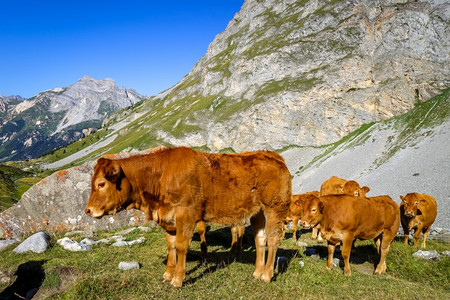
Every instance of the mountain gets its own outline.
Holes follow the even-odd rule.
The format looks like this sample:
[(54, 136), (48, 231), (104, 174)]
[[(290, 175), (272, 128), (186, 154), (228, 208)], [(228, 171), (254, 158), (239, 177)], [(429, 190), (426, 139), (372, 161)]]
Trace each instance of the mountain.
[[(175, 145), (188, 145), (218, 151), (228, 148), (238, 151), (257, 149), (279, 149), (291, 145), (324, 145), (338, 140), (364, 124), (385, 119), (405, 113), (419, 103), (439, 94), (450, 85), (450, 68), (448, 52), (450, 45), (450, 1), (362, 0), (347, 1), (287, 0), (247, 0), (222, 33), (218, 34), (204, 55), (192, 69), (178, 84), (156, 96), (129, 114), (127, 132), (136, 132), (124, 138), (123, 144), (138, 148), (159, 143)], [(122, 116), (111, 116), (111, 120), (119, 120)], [(141, 135), (147, 136), (147, 142), (142, 141)]]
[[(319, 190), (322, 182), (332, 176), (337, 176), (347, 179), (357, 180), (360, 184), (371, 187), (368, 196), (389, 195), (399, 204), (399, 196), (412, 192), (426, 193), (434, 196), (438, 204), (438, 215), (432, 228), (438, 232), (442, 229), (450, 232), (450, 187), (448, 183), (450, 164), (450, 101), (450, 88), (443, 93), (419, 105), (405, 114), (365, 125), (337, 142), (319, 147), (308, 146), (287, 148), (280, 153), (284, 158), (293, 178), (293, 194)], [(80, 229), (91, 230), (118, 228), (129, 225), (137, 225), (145, 222), (145, 217), (142, 212), (133, 210), (120, 212), (116, 215), (96, 220), (83, 213), (88, 200), (95, 161), (90, 157), (87, 163), (56, 172), (40, 181), (24, 193), (19, 203), (0, 214), (0, 237), (13, 238), (39, 230), (50, 232)], [(126, 157), (130, 154), (122, 154)]]
[(76, 83), (68, 87), (49, 90), (42, 92), (31, 98), (26, 100), (20, 97), (0, 97), (0, 116), (1, 120), (0, 127), (0, 161), (19, 160), (34, 158), (86, 136), (100, 127), (105, 117), (119, 109), (130, 106), (145, 98), (134, 90), (122, 88), (120, 90), (112, 79), (96, 80), (86, 75)]

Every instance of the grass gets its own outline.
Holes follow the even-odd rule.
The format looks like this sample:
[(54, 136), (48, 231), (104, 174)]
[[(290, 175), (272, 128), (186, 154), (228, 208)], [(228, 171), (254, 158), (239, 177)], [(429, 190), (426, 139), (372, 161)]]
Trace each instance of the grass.
[[(19, 268), (38, 279), (34, 284), (40, 287), (37, 295), (49, 299), (151, 299), (155, 298), (170, 299), (202, 299), (206, 297), (216, 299), (291, 299), (295, 297), (307, 299), (379, 299), (383, 298), (396, 299), (417, 298), (436, 299), (446, 299), (450, 291), (450, 257), (445, 257), (438, 261), (425, 261), (410, 256), (415, 251), (413, 247), (402, 244), (400, 240), (393, 243), (387, 259), (387, 275), (377, 276), (371, 274), (378, 257), (372, 241), (357, 241), (351, 259), (352, 276), (345, 277), (341, 268), (337, 267), (330, 271), (325, 268), (326, 247), (311, 240), (309, 232), (301, 231), (300, 240), (305, 241), (319, 252), (320, 258), (305, 255), (305, 248), (297, 246), (292, 239), (289, 230), (276, 255), (286, 256), (289, 262), (285, 271), (275, 273), (275, 280), (269, 284), (253, 279), (255, 252), (252, 241), (252, 235), (247, 233), (244, 239), (244, 249), (241, 255), (236, 257), (229, 252), (231, 237), (229, 228), (212, 226), (207, 235), (208, 247), (208, 257), (205, 264), (202, 264), (199, 237), (195, 234), (189, 251), (186, 268), (187, 275), (182, 289), (171, 288), (169, 283), (161, 281), (167, 252), (164, 231), (157, 227), (148, 232), (133, 231), (127, 239), (144, 236), (146, 242), (128, 247), (114, 247), (106, 245), (94, 246), (92, 250), (87, 252), (68, 252), (55, 243), (56, 239), (63, 237), (59, 234), (52, 236), (52, 248), (41, 254), (28, 253), (19, 255), (12, 252), (13, 245), (3, 251), (0, 260), (0, 273), (14, 274)], [(0, 298), (14, 291), (23, 296), (20, 283), (20, 274), (7, 283), (0, 285)], [(140, 270), (122, 271), (117, 268), (119, 261), (137, 261), (142, 265)], [(435, 249), (439, 252), (450, 249), (450, 244), (429, 240), (427, 249)], [(103, 231), (96, 239), (113, 236), (115, 232)], [(304, 261), (304, 267), (300, 266), (299, 261)], [(72, 239), (82, 240), (80, 236)], [(341, 258), (338, 252), (335, 257)]]

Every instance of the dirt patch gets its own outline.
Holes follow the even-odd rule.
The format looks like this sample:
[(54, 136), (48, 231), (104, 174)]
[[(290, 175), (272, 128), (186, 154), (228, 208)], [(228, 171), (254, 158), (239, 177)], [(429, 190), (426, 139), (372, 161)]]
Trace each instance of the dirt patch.
[(82, 272), (77, 269), (73, 267), (67, 266), (62, 266), (53, 272), (59, 277), (59, 284), (57, 287), (47, 288), (43, 288), (45, 287), (40, 288), (36, 294), (33, 298), (34, 299), (38, 300), (42, 299), (46, 299), (51, 296), (59, 294), (63, 294), (67, 292), (70, 288), (70, 287), (74, 285), (78, 279), (82, 277)]

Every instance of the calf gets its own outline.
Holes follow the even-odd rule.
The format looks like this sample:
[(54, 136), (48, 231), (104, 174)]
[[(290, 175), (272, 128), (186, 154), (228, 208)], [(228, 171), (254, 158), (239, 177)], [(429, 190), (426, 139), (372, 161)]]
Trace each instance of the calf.
[(356, 238), (363, 239), (374, 239), (380, 256), (380, 260), (374, 272), (376, 274), (380, 274), (386, 272), (386, 265), (385, 260), (391, 244), (398, 230), (400, 222), (399, 209), (398, 205), (388, 196), (383, 196), (368, 198), (364, 198), (347, 195), (331, 195), (327, 196), (314, 197), (305, 205), (305, 209), (301, 224), (305, 228), (320, 225), (322, 235), (328, 242), (328, 253), (327, 268), (332, 270), (333, 264), (333, 256), (336, 245), (342, 244), (342, 255), (345, 264), (344, 269), (344, 275), (351, 275), (349, 260), (352, 244)]
[[(92, 181), (90, 198), (85, 209), (87, 215), (98, 218), (126, 209), (134, 208), (143, 211), (148, 218), (155, 221), (166, 230), (166, 239), (168, 250), (166, 269), (163, 278), (176, 287), (181, 287), (186, 274), (185, 267), (186, 255), (196, 225), (199, 221), (216, 223), (231, 226), (242, 225), (249, 217), (255, 238), (256, 252), (255, 270), (253, 276), (266, 282), (270, 282), (273, 276), (275, 258), (283, 225), (288, 213), (292, 195), (291, 176), (281, 156), (273, 152), (265, 151), (248, 152), (239, 154), (228, 154), (206, 153), (187, 148), (158, 148), (148, 154), (119, 159), (100, 158), (95, 166)], [(268, 245), (267, 262), (265, 258), (265, 245)]]
[(410, 193), (405, 196), (400, 196), (401, 202), (400, 206), (401, 222), (404, 233), (404, 243), (408, 244), (409, 231), (415, 230), (414, 237), (414, 247), (418, 248), (418, 241), (422, 232), (424, 235), (421, 247), (426, 248), (426, 240), (430, 229), (437, 216), (437, 205), (436, 201), (433, 197), (426, 194)]

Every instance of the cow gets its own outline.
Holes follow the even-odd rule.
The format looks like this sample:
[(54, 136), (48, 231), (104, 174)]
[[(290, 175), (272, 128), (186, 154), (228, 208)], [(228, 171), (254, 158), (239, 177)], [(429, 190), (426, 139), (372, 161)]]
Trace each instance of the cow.
[(365, 197), (370, 190), (367, 186), (361, 188), (359, 184), (355, 181), (348, 181), (344, 179), (340, 178), (336, 176), (332, 176), (332, 177), (323, 182), (320, 189), (320, 196), (342, 194), (353, 195), (361, 197)]
[[(293, 195), (292, 198), (289, 211), (288, 216), (286, 220), (286, 224), (290, 223), (288, 222), (293, 222), (293, 228), (292, 226), (293, 236), (293, 240), (297, 242), (297, 238), (296, 234), (299, 220), (300, 220), (303, 214), (303, 208), (304, 204), (311, 195), (315, 196), (319, 196), (319, 192), (317, 191), (312, 191), (314, 192), (310, 192), (299, 194)], [(284, 238), (284, 233), (283, 236)]]
[[(160, 148), (147, 154), (112, 160), (104, 158), (98, 159), (91, 182), (91, 193), (84, 212), (91, 217), (100, 218), (105, 215), (112, 215), (122, 210), (134, 208), (143, 211), (149, 219), (156, 221), (166, 232), (166, 240), (168, 248), (168, 256), (163, 279), (175, 287), (181, 287), (186, 273), (185, 267), (186, 255), (196, 224), (200, 221), (222, 224), (229, 226), (242, 225), (249, 218), (253, 230), (256, 250), (256, 259), (253, 277), (269, 283), (273, 276), (275, 258), (284, 222), (287, 216), (292, 195), (291, 176), (283, 158), (274, 152), (266, 151), (245, 152), (240, 154), (228, 153), (207, 153), (184, 147), (176, 148)], [(266, 243), (268, 247), (267, 261), (265, 263), (265, 247)]]
[(431, 226), (435, 220), (437, 215), (437, 205), (436, 201), (433, 197), (426, 194), (410, 193), (405, 196), (400, 196), (401, 202), (400, 206), (401, 220), (401, 224), (404, 231), (404, 243), (408, 244), (409, 233), (413, 230), (415, 230), (414, 237), (414, 247), (418, 248), (418, 241), (422, 232), (423, 234), (423, 241), (421, 247), (426, 248), (426, 241)]
[(342, 244), (342, 255), (344, 262), (344, 275), (351, 275), (349, 260), (352, 244), (355, 239), (374, 239), (378, 252), (380, 256), (380, 260), (373, 274), (381, 274), (386, 272), (386, 264), (385, 260), (391, 244), (397, 233), (400, 225), (399, 206), (388, 196), (382, 196), (367, 198), (357, 197), (349, 195), (330, 195), (311, 198), (309, 202), (305, 204), (305, 210), (301, 221), (301, 225), (306, 228), (321, 225), (321, 235), (328, 241), (328, 252), (327, 269), (332, 269), (333, 265), (333, 256), (336, 245)]
[[(352, 180), (350, 181), (340, 178), (336, 176), (333, 176), (328, 179), (322, 183), (320, 190), (320, 196), (333, 195), (341, 194), (352, 195), (358, 197), (365, 197), (367, 192), (371, 191), (369, 187), (365, 186), (361, 188), (358, 182)], [(317, 239), (320, 244), (323, 240), (319, 234), (320, 226), (316, 226), (318, 227), (313, 228), (312, 239)]]

